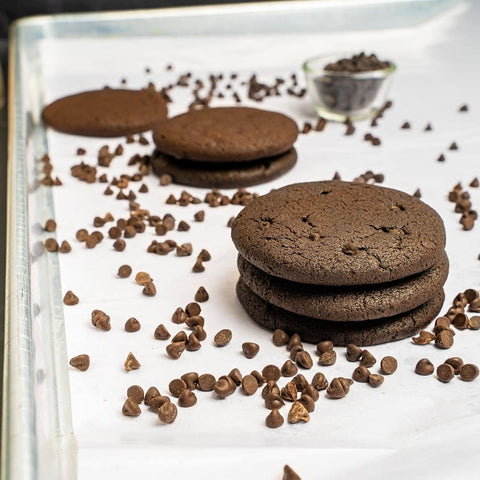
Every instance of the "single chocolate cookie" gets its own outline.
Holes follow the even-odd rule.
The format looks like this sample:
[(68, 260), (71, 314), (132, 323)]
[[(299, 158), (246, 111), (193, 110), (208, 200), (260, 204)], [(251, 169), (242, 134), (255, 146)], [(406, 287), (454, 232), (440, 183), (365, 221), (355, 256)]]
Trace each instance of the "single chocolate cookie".
[(113, 137), (142, 132), (153, 129), (154, 125), (166, 118), (167, 114), (167, 106), (163, 94), (146, 89), (142, 90), (111, 89), (106, 88), (101, 90), (83, 92), (58, 99), (44, 108), (42, 112), (42, 118), (46, 124), (56, 130), (70, 134), (97, 137)]
[(294, 313), (314, 318), (332, 321), (351, 322), (390, 317), (413, 309), (428, 301), (438, 293), (443, 286), (448, 275), (449, 265), (446, 252), (438, 264), (424, 272), (393, 282), (381, 284), (352, 287), (330, 287), (326, 286), (302, 284), (274, 277), (263, 272), (238, 255), (237, 263), (241, 277), (248, 287), (263, 300), (276, 306)]
[(445, 237), (444, 225), (439, 215), (433, 209), (414, 197), (399, 191), (373, 185), (338, 181), (325, 181), (290, 185), (271, 192), (254, 200), (239, 213), (232, 226), (232, 239), (241, 256), (266, 273), (295, 282), (335, 286), (376, 284), (392, 281), (422, 272), (440, 262), (444, 255)]
[(279, 156), (266, 158), (255, 162), (233, 163), (228, 164), (220, 163), (210, 163), (182, 160), (178, 160), (173, 157), (165, 155), (156, 150), (150, 159), (153, 171), (159, 175), (166, 173), (170, 174), (174, 182), (178, 184), (210, 188), (240, 188), (267, 182), (273, 180), (289, 171), (295, 164), (298, 157), (294, 148)]
[(432, 299), (413, 310), (399, 315), (377, 320), (369, 320), (361, 322), (330, 322), (297, 315), (267, 303), (250, 290), (240, 277), (237, 286), (237, 295), (242, 305), (251, 318), (256, 322), (270, 330), (282, 329), (291, 334), (296, 333), (300, 335), (302, 341), (316, 343), (326, 340), (331, 340), (335, 345), (342, 346), (352, 343), (361, 346), (373, 345), (402, 339), (413, 335), (420, 330), (425, 328), (438, 314), (444, 302), (444, 294), (443, 290), (438, 291)]
[(162, 153), (180, 159), (194, 160), (206, 162), (238, 162), (255, 161), (263, 158), (277, 156), (290, 150), (298, 135), (298, 126), (292, 119), (280, 113), (244, 107), (224, 107), (193, 110), (170, 119), (157, 126), (154, 130), (153, 135), (154, 142)]

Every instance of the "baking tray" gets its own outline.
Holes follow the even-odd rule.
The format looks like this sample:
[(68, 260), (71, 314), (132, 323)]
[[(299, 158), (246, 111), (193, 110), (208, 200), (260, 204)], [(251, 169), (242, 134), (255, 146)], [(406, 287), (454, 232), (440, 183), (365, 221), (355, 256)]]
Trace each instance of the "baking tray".
[(202, 36), (244, 34), (312, 33), (411, 28), (424, 22), (458, 2), (433, 1), (381, 1), (360, 2), (340, 1), (289, 2), (175, 9), (36, 17), (19, 21), (13, 26), (10, 41), (9, 104), (9, 170), (7, 264), (5, 376), (2, 446), (2, 477), (11, 479), (60, 478), (75, 478), (77, 449), (72, 424), (62, 299), (58, 259), (55, 255), (42, 255), (41, 243), (44, 237), (39, 224), (40, 219), (55, 217), (55, 206), (49, 189), (38, 188), (38, 165), (35, 161), (48, 150), (45, 130), (39, 122), (39, 113), (44, 102), (43, 67), (39, 47), (43, 40), (166, 36)]

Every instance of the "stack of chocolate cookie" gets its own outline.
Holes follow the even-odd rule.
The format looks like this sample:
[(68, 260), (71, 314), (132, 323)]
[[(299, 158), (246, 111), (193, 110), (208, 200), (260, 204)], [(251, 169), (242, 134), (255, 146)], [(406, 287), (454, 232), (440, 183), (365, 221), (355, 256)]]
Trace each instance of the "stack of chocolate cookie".
[(225, 107), (193, 110), (162, 122), (153, 130), (153, 138), (157, 148), (153, 154), (151, 160), (153, 171), (159, 175), (166, 174), (171, 175), (175, 183), (199, 187), (234, 188), (250, 186), (272, 180), (287, 172), (295, 165), (297, 156), (293, 146), (298, 134), (298, 127), (292, 119), (280, 113), (245, 107)]
[(289, 185), (258, 198), (241, 211), (232, 226), (232, 239), (239, 252), (238, 265), (241, 276), (237, 285), (238, 298), (249, 315), (258, 323), (272, 330), (280, 328), (292, 333), (298, 333), (305, 342), (331, 340), (337, 345), (371, 345), (401, 339), (412, 335), (430, 323), (440, 310), (444, 300), (443, 286), (448, 275), (448, 261), (445, 251), (445, 232), (442, 220), (434, 210), (416, 198), (402, 192), (372, 185), (337, 181), (327, 181)]

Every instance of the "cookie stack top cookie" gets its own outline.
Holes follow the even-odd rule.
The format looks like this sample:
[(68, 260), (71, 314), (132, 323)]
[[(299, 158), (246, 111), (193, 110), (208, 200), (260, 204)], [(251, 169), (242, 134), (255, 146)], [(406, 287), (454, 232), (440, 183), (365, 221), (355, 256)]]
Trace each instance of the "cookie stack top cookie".
[(433, 209), (418, 199), (400, 191), (371, 185), (338, 181), (327, 181), (291, 185), (279, 189), (259, 198), (241, 211), (232, 226), (232, 239), (239, 252), (245, 259), (265, 272), (284, 279), (308, 284), (331, 285), (361, 285), (388, 282), (419, 273), (433, 266), (442, 258), (446, 239), (443, 221)]

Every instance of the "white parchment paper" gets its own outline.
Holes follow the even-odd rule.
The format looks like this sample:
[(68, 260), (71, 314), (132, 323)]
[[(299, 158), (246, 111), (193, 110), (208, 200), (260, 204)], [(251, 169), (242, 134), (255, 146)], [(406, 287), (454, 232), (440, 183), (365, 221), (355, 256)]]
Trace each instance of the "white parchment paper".
[[(140, 418), (125, 418), (120, 411), (129, 385), (155, 386), (167, 394), (169, 381), (190, 370), (220, 376), (237, 367), (245, 374), (271, 363), (281, 365), (289, 357), (285, 349), (272, 346), (271, 333), (256, 326), (243, 311), (235, 296), (236, 254), (226, 222), (241, 209), (235, 205), (211, 209), (206, 204), (183, 207), (164, 204), (168, 195), (182, 192), (182, 186), (159, 187), (156, 176), (144, 178), (150, 193), (137, 193), (137, 201), (154, 215), (170, 214), (191, 224), (190, 232), (173, 232), (165, 237), (194, 244), (193, 257), (159, 256), (146, 253), (146, 248), (155, 237), (152, 228), (128, 241), (124, 253), (115, 252), (106, 233), (111, 223), (102, 228), (106, 239), (92, 251), (74, 239), (78, 228), (93, 230), (93, 217), (111, 212), (116, 219), (128, 217), (128, 203), (103, 194), (106, 184), (87, 185), (70, 176), (70, 167), (82, 160), (95, 165), (97, 150), (106, 143), (113, 148), (125, 139), (89, 139), (48, 132), (49, 151), (55, 171), (65, 186), (53, 189), (58, 240), (69, 240), (74, 251), (60, 257), (62, 289), (75, 291), (81, 303), (64, 309), (69, 358), (84, 352), (91, 356), (91, 368), (85, 373), (72, 369), (70, 376), (74, 427), (79, 447), (79, 478), (129, 478), (148, 475), (157, 478), (235, 479), (252, 478), (270, 480), (281, 479), (283, 464), (288, 463), (305, 479), (334, 478), (475, 478), (479, 475), (478, 442), (480, 431), (480, 380), (468, 384), (456, 378), (448, 384), (412, 373), (418, 359), (428, 357), (436, 366), (450, 356), (460, 356), (467, 362), (480, 363), (480, 332), (458, 332), (452, 350), (415, 346), (410, 340), (368, 348), (378, 360), (392, 354), (399, 360), (399, 370), (378, 389), (356, 383), (347, 397), (336, 402), (321, 395), (309, 424), (287, 425), (273, 431), (263, 425), (267, 413), (259, 392), (252, 398), (238, 392), (224, 401), (199, 391), (195, 408), (180, 409), (176, 423), (165, 426), (145, 407)], [(480, 117), (479, 72), (477, 58), (479, 6), (472, 5), (410, 30), (293, 35), (155, 38), (116, 38), (42, 43), (41, 58), (46, 76), (42, 80), (46, 103), (69, 93), (110, 85), (118, 87), (123, 76), (131, 87), (142, 87), (150, 80), (159, 86), (175, 81), (180, 73), (191, 72), (194, 78), (206, 78), (209, 73), (239, 73), (233, 87), (245, 98), (240, 82), (256, 72), (260, 81), (296, 72), (302, 84), (301, 62), (312, 55), (334, 52), (372, 50), (399, 65), (391, 93), (394, 105), (374, 129), (360, 122), (354, 135), (346, 138), (344, 125), (328, 124), (324, 132), (300, 135), (296, 144), (299, 160), (295, 168), (277, 181), (248, 189), (262, 194), (288, 183), (331, 178), (336, 170), (348, 181), (370, 169), (385, 174), (385, 185), (412, 193), (420, 187), (423, 200), (435, 208), (445, 221), (451, 266), (446, 288), (447, 303), (461, 290), (479, 287), (479, 226), (465, 233), (445, 196), (458, 180), (466, 186), (479, 173)], [(165, 356), (166, 343), (153, 339), (154, 327), (163, 322), (173, 335), (181, 329), (169, 320), (175, 308), (189, 303), (200, 284), (210, 292), (210, 300), (202, 306), (208, 337), (198, 352), (185, 352), (177, 362)], [(301, 124), (316, 121), (308, 98), (298, 99), (286, 95), (265, 100), (259, 107), (286, 112)], [(97, 168), (110, 177), (137, 170), (126, 165), (132, 153), (150, 153), (153, 147), (130, 144), (109, 168)], [(340, 347), (336, 365), (303, 372), (309, 379), (320, 369), (329, 378), (351, 375), (355, 365), (347, 362)], [(159, 294), (151, 298), (143, 296), (133, 279), (137, 271), (148, 271), (154, 279)], [(111, 332), (102, 332), (91, 326), (91, 310), (102, 309), (113, 319)], [(175, 89), (170, 114), (182, 113), (192, 98), (189, 89)], [(204, 247), (213, 255), (203, 274), (191, 273), (195, 256)], [(211, 339), (221, 327), (233, 330), (233, 341), (223, 349), (215, 348)], [(247, 361), (240, 352), (243, 341), (256, 341), (261, 347), (258, 357)], [(122, 364), (131, 350), (143, 366), (127, 374)], [(133, 315), (143, 324), (139, 333), (125, 333), (123, 323)], [(115, 274), (121, 264), (131, 264), (134, 273), (130, 279), (118, 279)], [(361, 139), (368, 130), (383, 139), (378, 148)], [(474, 208), (480, 207), (480, 190), (468, 187)], [(202, 208), (207, 212), (204, 223), (193, 222), (193, 214)], [(215, 101), (214, 106), (235, 104), (224, 87), (225, 99)], [(206, 189), (186, 189), (203, 199)], [(469, 103), (469, 113), (457, 113), (459, 105)], [(446, 150), (453, 140), (460, 146), (456, 153)], [(76, 157), (76, 147), (85, 147), (87, 156)], [(412, 130), (400, 130), (402, 122), (409, 120)], [(428, 121), (433, 123), (433, 132), (422, 131)], [(447, 157), (443, 164), (435, 160), (442, 151)], [(172, 72), (164, 68), (169, 62), (175, 66)], [(136, 193), (141, 183), (129, 184)]]

